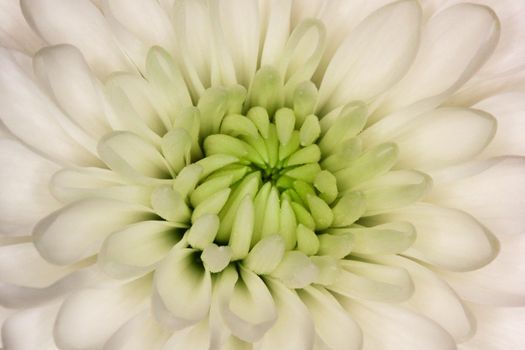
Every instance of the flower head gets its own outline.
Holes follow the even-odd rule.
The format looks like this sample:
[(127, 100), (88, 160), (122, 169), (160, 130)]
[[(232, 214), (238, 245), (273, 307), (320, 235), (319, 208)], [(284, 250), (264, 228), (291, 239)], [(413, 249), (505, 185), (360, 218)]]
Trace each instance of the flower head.
[(510, 57), (521, 49), (509, 43), (515, 24), (508, 15), (511, 0), (494, 7), (505, 22), (488, 6), (454, 1), (339, 1), (171, 0), (107, 1), (0, 0), (13, 21), (0, 25), (0, 114), (5, 134), (0, 141), (1, 179), (0, 302), (8, 316), (1, 330), (5, 349), (306, 349), (456, 349), (459, 344), (484, 350), (523, 346), (514, 334), (500, 333), (506, 344), (494, 342), (491, 315), (516, 311), (487, 305), (522, 306), (524, 293), (508, 273), (523, 249), (523, 219), (518, 217), (524, 206), (522, 120), (514, 115), (524, 108), (518, 89), (523, 68)]

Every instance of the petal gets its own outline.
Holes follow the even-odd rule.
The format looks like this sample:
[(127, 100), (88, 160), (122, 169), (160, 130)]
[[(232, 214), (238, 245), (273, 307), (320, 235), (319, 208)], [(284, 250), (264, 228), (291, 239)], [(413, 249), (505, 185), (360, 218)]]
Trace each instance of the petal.
[(8, 245), (0, 246), (0, 279), (2, 282), (21, 286), (39, 288), (46, 287), (70, 273), (83, 266), (77, 265), (59, 266), (51, 264), (41, 257), (32, 242)]
[(115, 40), (105, 19), (96, 6), (88, 0), (82, 0), (64, 3), (59, 0), (20, 0), (23, 13), (31, 27), (36, 31), (50, 44), (70, 44), (79, 48), (92, 68), (101, 75), (106, 75), (111, 72), (130, 69), (129, 63), (117, 46)]
[(168, 164), (157, 149), (152, 145), (135, 134), (127, 131), (119, 131), (107, 135), (99, 141), (98, 152), (102, 160), (114, 171), (127, 177), (131, 177), (140, 180), (145, 177), (154, 178), (167, 178), (170, 176)]
[(228, 47), (231, 54), (238, 82), (246, 87), (248, 87), (255, 73), (257, 63), (259, 47), (260, 25), (258, 2), (255, 0), (228, 0), (219, 2), (221, 27), (224, 35), (225, 43)]
[[(452, 93), (473, 75), (492, 53), (499, 37), (499, 22), (494, 12), (487, 7), (466, 3), (450, 7), (434, 16), (428, 21), (421, 39), (422, 44), (413, 65), (405, 77), (396, 85), (383, 102), (378, 115), (429, 97), (440, 96), (447, 96)], [(455, 55), (449, 55), (452, 51)], [(466, 22), (464, 18), (470, 19)]]
[(487, 163), (476, 163), (457, 169), (451, 168), (448, 176), (453, 180), (439, 182), (430, 194), (428, 200), (438, 204), (463, 210), (473, 215), (499, 237), (505, 234), (522, 234), (525, 230), (525, 222), (522, 218), (525, 211), (525, 184), (523, 180), (525, 175), (525, 159), (518, 157), (508, 157), (493, 160)]
[(184, 248), (174, 247), (171, 253), (164, 259), (155, 273), (155, 280), (154, 284), (155, 292), (158, 297), (159, 311), (163, 309), (171, 314), (169, 318), (165, 321), (161, 312), (155, 315), (158, 320), (173, 328), (179, 328), (198, 323), (208, 314), (211, 301), (212, 284), (210, 272), (204, 269), (202, 265), (195, 262), (198, 257), (198, 251), (192, 249)]
[(289, 35), (290, 27), (290, 15), (293, 1), (289, 0), (272, 0), (260, 3), (262, 16), (261, 17), (261, 40), (263, 40), (261, 56), (261, 66), (275, 64), (277, 59), (280, 57), (283, 52)]
[(413, 120), (402, 127), (398, 134), (391, 135), (392, 141), (396, 142), (400, 150), (398, 167), (407, 168), (430, 169), (448, 166), (466, 161), (471, 159), (485, 148), (493, 138), (496, 131), (496, 121), (491, 115), (479, 110), (452, 108), (441, 108), (425, 114)]
[(228, 270), (222, 274), (229, 273), (224, 278), (224, 293), (220, 300), (221, 304), (221, 315), (224, 321), (234, 335), (242, 340), (249, 342), (254, 342), (262, 338), (265, 333), (270, 329), (277, 319), (276, 307), (272, 297), (267, 287), (263, 281), (259, 276), (241, 266), (239, 278), (236, 277), (236, 271)]
[(393, 304), (367, 302), (361, 304), (348, 299), (340, 299), (341, 304), (356, 320), (360, 325), (363, 330), (365, 349), (384, 350), (396, 349), (411, 350), (456, 350), (456, 343), (452, 337), (443, 329), (434, 322), (425, 317)]
[(59, 306), (56, 302), (42, 307), (22, 310), (9, 317), (3, 322), (2, 329), (2, 339), (3, 345), (6, 349), (21, 350), (39, 349), (46, 350), (53, 350), (57, 349), (53, 338), (53, 328)]
[(308, 310), (295, 293), (280, 283), (275, 281), (270, 281), (269, 286), (276, 305), (278, 317), (274, 325), (266, 333), (260, 342), (255, 345), (255, 349), (259, 350), (270, 350), (277, 349), (298, 350), (309, 349), (313, 347), (314, 326)]
[(0, 3), (0, 42), (1, 46), (18, 50), (25, 52), (32, 53), (39, 49), (43, 44), (42, 40), (32, 30), (24, 19), (18, 0), (7, 0)]
[(525, 265), (523, 259), (523, 252), (525, 248), (525, 235), (515, 235), (513, 236), (502, 236), (500, 239), (500, 254), (489, 264), (482, 269), (463, 273), (443, 272), (442, 275), (452, 286), (463, 299), (477, 303), (491, 305), (514, 306), (521, 306), (525, 305)]
[(413, 246), (403, 253), (447, 270), (458, 271), (467, 271), (479, 268), (487, 264), (494, 259), (498, 252), (499, 245), (497, 239), (471, 216), (461, 211), (427, 204), (419, 203), (410, 207), (391, 212), (382, 218), (388, 221), (408, 221), (416, 227), (417, 236)]
[(388, 265), (395, 266), (406, 269), (409, 273), (414, 284), (414, 293), (407, 304), (423, 315), (436, 322), (459, 342), (469, 338), (476, 330), (475, 321), (466, 306), (464, 306), (461, 300), (451, 287), (446, 283), (436, 274), (418, 263), (403, 257), (392, 256), (390, 257), (384, 257), (374, 258), (374, 260)]
[[(386, 90), (401, 78), (409, 67), (415, 55), (418, 46), (420, 29), (421, 11), (417, 1), (399, 1), (379, 9), (368, 17), (354, 30), (338, 50), (332, 59), (325, 73), (319, 92), (319, 108), (330, 110), (353, 100), (366, 100)], [(389, 52), (385, 57), (384, 52)]]
[(140, 313), (128, 321), (116, 332), (111, 337), (104, 345), (104, 349), (113, 350), (142, 350), (147, 349), (156, 350), (160, 350), (169, 337), (170, 333), (159, 325), (153, 317), (146, 311)]
[(151, 215), (147, 208), (114, 200), (92, 198), (75, 202), (57, 211), (40, 221), (35, 228), (34, 233), (35, 246), (46, 260), (56, 264), (70, 264), (97, 253), (104, 239), (112, 232), (123, 227), (128, 224), (148, 219)]
[(66, 114), (78, 125), (95, 138), (99, 138), (109, 131), (109, 127), (106, 121), (101, 98), (102, 93), (100, 83), (92, 73), (79, 50), (75, 47), (67, 45), (59, 45), (46, 48), (38, 52), (33, 60), (35, 74), (46, 89)]
[(525, 93), (509, 93), (492, 96), (476, 104), (475, 107), (490, 113), (497, 119), (497, 130), (494, 139), (484, 151), (482, 154), (483, 157), (489, 157), (511, 155), (525, 156), (525, 144), (523, 141), (522, 132), (525, 128), (525, 118), (523, 118), (523, 112), (525, 109)]
[(315, 330), (317, 334), (328, 347), (335, 350), (356, 350), (361, 349), (362, 343), (362, 335), (361, 330), (357, 323), (346, 313), (334, 297), (324, 289), (319, 289), (312, 287), (308, 287), (299, 291), (299, 295), (307, 307), (315, 325)]
[(157, 263), (165, 257), (173, 246), (179, 241), (180, 235), (174, 226), (164, 221), (143, 221), (127, 227), (111, 234), (104, 242), (100, 250), (98, 257), (99, 264), (106, 273), (117, 278), (125, 278), (134, 276), (138, 276), (154, 269)]
[(0, 162), (2, 169), (0, 173), (0, 215), (0, 232), (4, 234), (29, 234), (38, 220), (58, 207), (59, 203), (50, 195), (48, 184), (53, 173), (58, 169), (56, 165), (32, 152), (15, 140), (0, 139)]
[(163, 350), (183, 349), (202, 350), (210, 350), (210, 331), (207, 320), (204, 320), (194, 326), (185, 328), (185, 329), (175, 332), (162, 349)]
[(472, 340), (460, 345), (459, 350), (496, 349), (520, 349), (525, 347), (525, 336), (521, 330), (522, 326), (525, 321), (525, 307), (513, 308), (506, 308), (468, 304), (478, 322), (478, 329)]
[[(0, 118), (9, 131), (35, 150), (61, 162), (83, 164), (98, 164), (92, 155), (88, 154), (82, 143), (80, 131), (39, 88), (35, 83), (14, 60), (12, 55), (8, 50), (0, 48), (0, 69), (3, 73), (0, 77)], [(95, 146), (88, 141), (87, 147)]]
[(86, 289), (71, 295), (65, 300), (60, 309), (56, 322), (54, 331), (56, 343), (60, 348), (73, 349), (88, 349), (101, 348), (106, 341), (128, 320), (146, 305), (147, 297), (150, 292), (151, 278), (145, 277), (122, 286), (104, 289)]
[(368, 262), (364, 261), (350, 260), (341, 260), (339, 263), (343, 269), (340, 274), (336, 277), (335, 282), (325, 287), (332, 291), (348, 297), (385, 302), (397, 302), (407, 300), (412, 295), (414, 288), (411, 278), (407, 271), (403, 268)]

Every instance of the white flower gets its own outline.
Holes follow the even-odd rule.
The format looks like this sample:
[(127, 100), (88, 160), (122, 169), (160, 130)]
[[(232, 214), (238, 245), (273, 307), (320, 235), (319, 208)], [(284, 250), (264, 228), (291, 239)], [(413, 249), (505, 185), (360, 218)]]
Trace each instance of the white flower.
[(289, 349), (503, 350), (525, 348), (523, 331), (525, 295), (524, 262), (525, 156), (525, 88), (523, 0), (475, 0), (478, 4), (440, 0), (156, 0), (0, 0), (0, 257), (0, 310), (3, 346), (6, 350)]

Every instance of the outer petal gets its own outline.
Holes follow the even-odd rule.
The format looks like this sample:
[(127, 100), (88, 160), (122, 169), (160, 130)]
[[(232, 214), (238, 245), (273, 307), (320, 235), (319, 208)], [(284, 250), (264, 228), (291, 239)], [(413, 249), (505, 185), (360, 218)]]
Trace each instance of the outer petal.
[(525, 221), (523, 215), (525, 208), (525, 158), (515, 157), (509, 157), (449, 169), (438, 175), (445, 179), (438, 182), (427, 200), (446, 206), (463, 210), (473, 215), (499, 237), (505, 234), (521, 234), (525, 232)]
[(470, 308), (478, 321), (478, 328), (476, 334), (473, 339), (459, 346), (458, 350), (499, 349), (521, 349), (525, 347), (525, 334), (521, 331), (522, 327), (525, 322), (525, 307), (513, 308), (508, 308), (484, 306), (473, 304), (468, 304)]
[(491, 305), (514, 306), (518, 305), (521, 306), (525, 305), (525, 265), (523, 257), (523, 252), (525, 249), (525, 235), (516, 235), (514, 236), (501, 236), (500, 241), (501, 249), (500, 253), (493, 262), (479, 270), (461, 273), (443, 272), (442, 275), (452, 286), (463, 299), (477, 303)]
[(36, 35), (26, 22), (20, 8), (19, 1), (15, 0), (5, 0), (0, 3), (0, 45), (3, 46), (31, 53), (36, 51), (43, 43), (41, 39)]
[(66, 162), (85, 164), (89, 163), (94, 164), (96, 162), (92, 155), (88, 154), (82, 146), (91, 147), (95, 144), (89, 144), (89, 140), (85, 143), (85, 137), (39, 88), (32, 79), (15, 60), (13, 55), (7, 50), (0, 47), (0, 69), (2, 73), (0, 77), (0, 117), (2, 121), (9, 130), (28, 145), (51, 158)]
[(87, 59), (92, 68), (100, 74), (105, 75), (111, 72), (130, 69), (129, 63), (117, 45), (106, 21), (97, 7), (88, 0), (69, 1), (65, 2), (58, 0), (21, 0), (22, 10), (29, 24), (50, 44), (70, 44), (79, 48)]
[[(364, 20), (350, 35), (337, 51), (330, 63), (323, 78), (319, 93), (319, 108), (330, 110), (352, 100), (366, 100), (386, 90), (404, 75), (416, 53), (420, 28), (421, 11), (417, 1), (403, 0), (386, 6), (378, 10)], [(384, 52), (389, 52), (385, 57)]]
[(349, 299), (342, 299), (341, 303), (346, 310), (353, 316), (362, 327), (364, 336), (364, 350), (388, 350), (392, 349), (415, 350), (425, 349), (426, 350), (456, 350), (456, 343), (449, 334), (434, 322), (425, 317), (407, 310), (399, 306), (391, 304), (367, 303), (360, 304)]
[(509, 93), (492, 96), (476, 104), (475, 107), (490, 113), (497, 119), (497, 131), (494, 139), (484, 151), (481, 156), (486, 157), (503, 156), (508, 155), (525, 156), (525, 142), (523, 142), (523, 130), (525, 130), (525, 119), (524, 115), (525, 107), (525, 93)]
[(39, 219), (58, 207), (58, 202), (51, 196), (48, 186), (51, 176), (58, 168), (55, 164), (35, 154), (18, 142), (14, 140), (0, 139), (0, 162), (1, 166), (0, 177), (0, 227), (0, 233), (7, 234), (29, 234), (36, 223)]
[(403, 253), (445, 269), (455, 271), (467, 271), (479, 268), (487, 264), (494, 259), (498, 251), (498, 244), (497, 239), (471, 216), (461, 211), (421, 203), (386, 214), (384, 218), (396, 221), (407, 221), (413, 224), (416, 229), (417, 237), (413, 246)]
[(59, 348), (70, 349), (91, 349), (100, 348), (120, 326), (145, 306), (150, 289), (151, 279), (147, 277), (117, 288), (99, 289), (86, 289), (69, 296), (60, 308), (55, 327), (55, 339)]
[[(422, 45), (412, 67), (405, 77), (397, 84), (382, 103), (379, 114), (408, 105), (419, 100), (436, 96), (447, 96), (452, 93), (475, 73), (491, 54), (499, 37), (499, 22), (493, 11), (486, 7), (470, 4), (459, 4), (441, 12), (429, 20), (422, 36)], [(466, 22), (464, 18), (470, 19)]]
[(57, 264), (69, 264), (85, 258), (97, 253), (103, 240), (112, 232), (123, 227), (128, 224), (148, 219), (152, 215), (148, 212), (148, 208), (114, 200), (97, 198), (90, 198), (73, 203), (57, 211), (40, 221), (35, 228), (34, 237), (36, 247), (45, 259)]

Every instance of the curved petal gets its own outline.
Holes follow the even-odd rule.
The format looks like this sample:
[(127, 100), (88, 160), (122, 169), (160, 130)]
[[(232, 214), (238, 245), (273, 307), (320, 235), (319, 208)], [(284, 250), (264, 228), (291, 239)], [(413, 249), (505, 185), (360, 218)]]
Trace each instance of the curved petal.
[(494, 259), (498, 252), (499, 246), (497, 239), (484, 227), (470, 215), (458, 210), (421, 203), (386, 214), (384, 218), (388, 220), (401, 221), (407, 221), (413, 224), (416, 229), (417, 235), (415, 242), (404, 254), (421, 260), (445, 269), (455, 271), (467, 271), (477, 269), (487, 264)]
[(296, 293), (292, 291), (277, 281), (267, 281), (269, 287), (276, 305), (278, 317), (274, 325), (266, 333), (259, 343), (253, 347), (257, 350), (270, 350), (277, 349), (298, 350), (311, 349), (313, 345), (313, 340), (315, 332), (313, 323), (308, 310)]
[(367, 302), (365, 303), (360, 303), (347, 299), (341, 298), (340, 301), (343, 306), (356, 320), (360, 325), (363, 330), (365, 349), (384, 350), (396, 349), (411, 350), (457, 350), (456, 342), (445, 330), (429, 319), (416, 313), (410, 311), (400, 306), (392, 304)]
[(483, 306), (474, 304), (468, 304), (478, 322), (478, 329), (474, 337), (467, 342), (460, 345), (458, 349), (463, 350), (492, 349), (520, 349), (525, 347), (525, 336), (521, 330), (522, 325), (525, 323), (525, 307), (514, 308), (508, 307), (505, 308), (501, 307)]
[(63, 163), (84, 164), (99, 164), (100, 162), (89, 153), (84, 146), (92, 151), (93, 144), (92, 140), (81, 139), (82, 135), (80, 131), (39, 88), (29, 75), (25, 73), (22, 67), (18, 65), (9, 51), (0, 47), (0, 70), (4, 73), (0, 74), (0, 118), (8, 130), (33, 149)]
[(525, 306), (525, 265), (523, 262), (523, 252), (525, 248), (525, 235), (515, 235), (513, 236), (502, 236), (500, 239), (500, 254), (490, 264), (479, 270), (461, 273), (443, 272), (441, 274), (451, 285), (463, 299), (477, 303), (491, 305), (514, 306)]
[(477, 103), (475, 107), (490, 113), (497, 119), (497, 130), (494, 138), (487, 148), (483, 152), (481, 156), (486, 157), (503, 156), (508, 155), (525, 156), (525, 144), (523, 141), (523, 131), (525, 128), (525, 118), (523, 118), (523, 112), (525, 109), (525, 93), (514, 92), (496, 95), (492, 96)]
[(148, 219), (151, 215), (148, 208), (115, 200), (96, 198), (90, 198), (73, 203), (57, 211), (40, 221), (35, 228), (34, 233), (35, 245), (45, 259), (56, 264), (70, 264), (97, 253), (104, 239), (112, 232), (123, 227), (128, 224)]
[(446, 9), (431, 18), (427, 23), (421, 39), (422, 44), (413, 65), (407, 74), (393, 89), (382, 103), (376, 116), (423, 99), (437, 96), (446, 98), (472, 76), (487, 59), (493, 51), (498, 41), (500, 29), (497, 17), (490, 8), (473, 4), (463, 3)]
[(399, 146), (399, 161), (398, 166), (405, 168), (430, 169), (443, 167), (467, 161), (479, 153), (490, 143), (496, 131), (496, 120), (489, 114), (479, 110), (456, 108), (440, 108), (416, 118), (402, 127), (398, 134), (391, 135), (392, 139)]
[(18, 0), (7, 0), (0, 3), (0, 46), (11, 48), (25, 52), (32, 53), (38, 50), (43, 44), (42, 39), (38, 37), (28, 25), (23, 16)]
[(362, 343), (362, 335), (361, 330), (357, 323), (344, 310), (335, 298), (328, 292), (324, 289), (309, 286), (299, 291), (299, 295), (307, 307), (315, 325), (315, 331), (322, 341), (332, 349), (337, 350), (356, 350), (361, 349)]
[(29, 234), (38, 220), (58, 207), (59, 203), (50, 195), (48, 184), (52, 175), (58, 168), (55, 164), (37, 155), (29, 150), (20, 143), (14, 140), (0, 139), (0, 162), (1, 166), (0, 177), (0, 219), (0, 234)]
[(388, 257), (374, 257), (373, 260), (381, 263), (406, 269), (409, 273), (414, 284), (414, 293), (407, 303), (417, 311), (437, 323), (450, 334), (451, 334), (458, 343), (467, 339), (476, 331), (476, 326), (475, 321), (469, 310), (450, 286), (441, 279), (437, 274), (418, 263), (403, 257), (393, 256)]
[(77, 48), (69, 45), (59, 45), (44, 48), (36, 54), (33, 60), (35, 75), (66, 114), (71, 119), (93, 137), (98, 139), (110, 130), (103, 110), (101, 85), (90, 70), (81, 53)]
[(55, 350), (56, 346), (53, 337), (53, 328), (57, 313), (60, 305), (56, 303), (52, 303), (41, 307), (23, 310), (16, 313), (7, 318), (2, 324), (2, 341), (3, 345), (6, 349), (21, 350), (37, 349), (48, 350)]
[(139, 314), (128, 321), (116, 332), (111, 337), (104, 345), (104, 350), (142, 350), (146, 349), (153, 350), (160, 350), (166, 342), (170, 335), (170, 332), (161, 327), (151, 315), (146, 311)]
[(79, 48), (87, 59), (91, 67), (101, 75), (106, 75), (111, 72), (130, 69), (130, 64), (117, 46), (114, 38), (104, 17), (97, 7), (88, 0), (81, 0), (63, 3), (59, 0), (20, 0), (23, 13), (31, 27), (36, 31), (50, 44), (70, 44)]
[(101, 348), (106, 341), (128, 320), (141, 309), (143, 308), (148, 300), (147, 296), (150, 292), (151, 278), (145, 277), (122, 286), (103, 289), (85, 289), (70, 296), (63, 303), (58, 314), (54, 330), (55, 340), (59, 348), (74, 349), (88, 349)]
[[(177, 245), (168, 256), (164, 259), (155, 273), (155, 279), (154, 284), (155, 292), (158, 296), (159, 308), (159, 312), (156, 316), (158, 320), (174, 328), (180, 328), (197, 323), (207, 316), (210, 308), (212, 292), (212, 282), (210, 272), (204, 269), (202, 265), (195, 262), (198, 251), (186, 248), (179, 248)], [(170, 313), (168, 320), (163, 319), (162, 309)]]
[(403, 0), (388, 5), (376, 11), (368, 17), (355, 29), (351, 33), (335, 54), (327, 68), (320, 87), (318, 108), (325, 110), (331, 110), (353, 100), (366, 100), (386, 90), (401, 78), (409, 67), (416, 53), (419, 41), (421, 10), (417, 1)]
[(176, 232), (176, 228), (165, 221), (144, 221), (128, 226), (112, 234), (106, 238), (100, 250), (98, 257), (98, 261), (103, 270), (110, 275), (119, 278), (126, 278), (143, 274), (154, 269), (157, 263), (165, 257), (180, 238), (180, 233)]
[(451, 168), (448, 175), (452, 178), (452, 181), (445, 181), (435, 186), (433, 191), (429, 195), (428, 200), (438, 204), (463, 210), (473, 215), (499, 237), (506, 234), (522, 234), (525, 230), (525, 220), (522, 220), (525, 207), (525, 158), (517, 157), (506, 157), (492, 160), (487, 163), (475, 163), (463, 169), (457, 169)]

